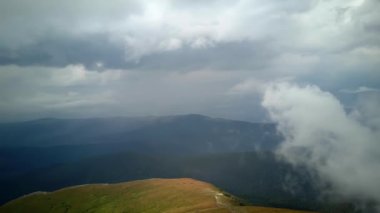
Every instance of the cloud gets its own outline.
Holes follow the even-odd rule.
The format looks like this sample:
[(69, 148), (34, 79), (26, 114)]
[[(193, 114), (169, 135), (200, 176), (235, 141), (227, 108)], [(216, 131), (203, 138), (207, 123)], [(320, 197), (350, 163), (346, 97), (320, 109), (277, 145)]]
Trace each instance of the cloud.
[(206, 48), (194, 48), (190, 47), (176, 48), (177, 46), (181, 46), (181, 42), (174, 39), (162, 44), (165, 46), (165, 51), (157, 53), (152, 53), (136, 61), (127, 60), (129, 52), (131, 47), (126, 47), (123, 40), (111, 39), (105, 34), (93, 34), (84, 36), (82, 35), (77, 36), (63, 37), (59, 35), (51, 35), (28, 45), (16, 48), (0, 48), (0, 65), (38, 66), (55, 67), (64, 67), (70, 65), (83, 65), (88, 69), (102, 71), (106, 69), (165, 70), (183, 70), (188, 71), (205, 68), (211, 68), (225, 70), (229, 70), (233, 69), (238, 70), (257, 69), (268, 65), (277, 53), (270, 45), (270, 41), (261, 41), (251, 42), (247, 41), (219, 43), (214, 46)]
[[(56, 66), (63, 66), (80, 63), (89, 68), (99, 61), (109, 68), (131, 68), (147, 61), (160, 61), (162, 56), (167, 62), (173, 64), (165, 56), (179, 55), (175, 58), (188, 63), (198, 64), (193, 58), (200, 53), (206, 55), (207, 61), (213, 64), (222, 63), (219, 67), (229, 65), (228, 69), (234, 70), (244, 64), (244, 68), (257, 69), (256, 62), (265, 61), (265, 52), (274, 51), (278, 56), (276, 68), (281, 68), (284, 60), (294, 67), (285, 70), (302, 70), (301, 66), (316, 63), (321, 58), (320, 54), (340, 53), (345, 49), (365, 48), (369, 45), (378, 47), (379, 39), (377, 7), (379, 2), (375, 0), (325, 1), (306, 1), (301, 3), (293, 0), (279, 1), (242, 0), (238, 1), (221, 0), (209, 1), (179, 1), (165, 0), (155, 1), (113, 0), (106, 3), (102, 1), (75, 1), (55, 2), (43, 0), (30, 1), (24, 0), (0, 1), (0, 63), (4, 64)], [(204, 66), (204, 62), (200, 61), (199, 66)], [(237, 59), (241, 63), (232, 63)], [(223, 63), (227, 58), (229, 63)]]
[[(89, 1), (85, 0), (77, 2), (69, 1), (62, 3), (37, 0), (32, 4), (25, 0), (17, 0), (10, 2), (1, 2), (1, 27), (0, 44), (4, 45), (3, 58), (12, 58), (11, 50), (20, 50), (28, 52), (32, 52), (39, 49), (40, 45), (48, 43), (46, 48), (53, 48), (53, 52), (57, 53), (56, 43), (59, 48), (63, 48), (61, 55), (65, 63), (73, 63), (69, 60), (65, 60), (65, 54), (67, 50), (73, 47), (88, 49), (90, 44), (96, 47), (109, 45), (109, 49), (115, 48), (112, 42), (103, 42), (108, 40), (117, 41), (118, 47), (125, 49), (124, 60), (137, 63), (144, 57), (153, 54), (158, 54), (185, 48), (195, 49), (212, 48), (218, 43), (239, 43), (243, 41), (252, 41), (266, 39), (266, 33), (262, 34), (262, 30), (246, 31), (248, 27), (240, 24), (262, 25), (262, 14), (276, 9), (272, 3), (263, 11), (257, 6), (261, 4), (251, 5), (244, 1), (240, 2), (216, 1), (192, 3), (184, 1), (179, 2), (167, 0), (157, 1), (123, 1), (115, 0), (106, 4), (101, 1)], [(50, 60), (50, 55), (42, 54), (35, 63), (50, 65), (56, 65), (53, 63), (42, 63), (38, 60)], [(252, 6), (252, 11), (248, 13), (241, 13), (246, 6)], [(23, 63), (21, 58), (19, 63), (17, 58), (13, 61), (7, 60), (2, 61), (15, 64)], [(105, 35), (105, 39), (99, 40), (98, 35)], [(100, 52), (95, 50), (89, 57)], [(62, 47), (62, 42), (69, 47)], [(75, 60), (81, 60), (82, 56)]]
[[(380, 188), (378, 182), (380, 178), (380, 148), (379, 139), (380, 135), (379, 126), (372, 128), (368, 124), (368, 116), (359, 117), (345, 112), (344, 107), (331, 93), (320, 90), (316, 85), (299, 86), (292, 83), (280, 82), (269, 85), (264, 94), (262, 104), (267, 110), (272, 120), (278, 123), (278, 130), (285, 136), (285, 141), (279, 149), (278, 154), (288, 161), (296, 165), (304, 165), (316, 173), (322, 180), (331, 184), (332, 188), (330, 195), (336, 195), (346, 198), (352, 198), (360, 200), (374, 200), (380, 204)], [(373, 120), (378, 120), (380, 116), (378, 109), (380, 105), (380, 101), (370, 101), (364, 98), (361, 103), (368, 103), (363, 107), (358, 107), (354, 109), (361, 114), (374, 116)], [(379, 125), (380, 123), (371, 122), (371, 125)]]
[(159, 70), (142, 72), (131, 70), (108, 69), (101, 72), (94, 72), (81, 65), (73, 65), (55, 68), (40, 66), (33, 66), (23, 67), (11, 65), (9, 66), (0, 66), (0, 122), (34, 119), (44, 117), (58, 117), (62, 118), (112, 116), (135, 116), (198, 113), (212, 116), (246, 120), (257, 119), (258, 114), (250, 112), (254, 102), (249, 99), (238, 99), (226, 95), (228, 89), (244, 79), (250, 72), (232, 72), (220, 70), (197, 70), (185, 72), (179, 71), (168, 72)]
[(380, 90), (375, 88), (371, 88), (364, 86), (362, 86), (358, 88), (353, 90), (351, 89), (342, 89), (339, 91), (343, 93), (354, 94), (362, 93), (371, 92), (380, 92)]
[(233, 95), (240, 95), (257, 94), (261, 94), (263, 91), (265, 87), (265, 86), (264, 82), (256, 79), (247, 79), (233, 86), (228, 92), (228, 94)]
[(22, 66), (30, 66), (37, 65), (41, 66), (62, 67), (69, 65), (76, 65), (80, 64), (85, 66), (90, 69), (98, 69), (97, 64), (102, 63), (104, 67), (112, 69), (119, 68), (125, 68), (129, 67), (125, 60), (125, 48), (120, 43), (120, 41), (113, 41), (103, 34), (92, 34), (85, 36), (70, 36), (50, 35), (44, 38), (41, 38), (34, 43), (15, 48), (0, 48), (0, 65), (5, 65), (16, 64)]
[(269, 40), (264, 40), (262, 41), (250, 41), (228, 42), (221, 42), (212, 47), (204, 48), (198, 48), (184, 47), (180, 49), (158, 53), (153, 53), (150, 55), (144, 57), (136, 64), (135, 62), (135, 67), (139, 69), (150, 70), (182, 70), (189, 71), (203, 69), (225, 70), (232, 71), (250, 70), (253, 71), (258, 70), (257, 73), (261, 69), (268, 66), (276, 55), (276, 50), (271, 47)]
[[(49, 93), (71, 89), (72, 85), (67, 85), (64, 89), (61, 81), (50, 80), (49, 75), (59, 76), (59, 70), (65, 72), (67, 76), (75, 75), (71, 71), (81, 66), (86, 72), (86, 81), (77, 81), (76, 89), (80, 87), (81, 98), (94, 98), (101, 90), (112, 91), (114, 102), (127, 99), (124, 104), (134, 103), (134, 107), (129, 105), (129, 109), (139, 109), (143, 106), (146, 112), (156, 109), (145, 106), (154, 103), (162, 107), (169, 106), (167, 110), (157, 110), (162, 113), (182, 108), (184, 112), (185, 107), (174, 107), (175, 100), (166, 97), (179, 87), (176, 97), (195, 109), (185, 108), (193, 112), (211, 112), (211, 103), (205, 104), (201, 101), (219, 99), (220, 107), (214, 107), (214, 111), (220, 111), (222, 116), (236, 114), (237, 105), (244, 109), (244, 113), (234, 119), (250, 118), (248, 106), (252, 108), (251, 100), (258, 97), (257, 92), (269, 81), (285, 78), (292, 78), (295, 82), (315, 84), (340, 96), (349, 95), (337, 92), (343, 88), (356, 88), (361, 86), (371, 88), (379, 88), (380, 44), (379, 17), (378, 12), (379, 0), (341, 0), (323, 1), (313, 0), (300, 2), (296, 0), (279, 1), (275, 0), (213, 0), (209, 1), (169, 0), (150, 1), (146, 0), (111, 0), (106, 2), (99, 0), (70, 0), (62, 2), (43, 0), (15, 0), (13, 1), (0, 1), (0, 71), (17, 69), (14, 74), (21, 80), (19, 89), (9, 89), (7, 83), (3, 83), (1, 94), (9, 98), (10, 102), (17, 98), (11, 96), (16, 94), (27, 98), (36, 97), (37, 93), (30, 96), (30, 91), (43, 91), (42, 87), (32, 82), (43, 82), (43, 76), (51, 82), (44, 92)], [(109, 74), (115, 71), (126, 73), (112, 84), (107, 84), (100, 89), (97, 81), (87, 80), (88, 76), (102, 76), (97, 74), (91, 75), (87, 72), (97, 71)], [(202, 91), (214, 91), (207, 93), (196, 90), (200, 83), (186, 79), (197, 86), (180, 85), (184, 78), (194, 75), (199, 79), (215, 79), (200, 87)], [(196, 99), (190, 92), (201, 93), (202, 98)], [(229, 76), (231, 80), (217, 80), (221, 76)], [(125, 108), (119, 107), (119, 114), (125, 114)], [(136, 91), (139, 95), (133, 95), (130, 90)], [(95, 109), (96, 102), (89, 101)], [(28, 105), (24, 105), (24, 111), (29, 110)], [(54, 94), (45, 98), (55, 98)], [(133, 77), (137, 82), (128, 79)], [(8, 114), (7, 110), (0, 114)], [(197, 74), (205, 71), (204, 75)]]
[(11, 120), (22, 120), (43, 117), (72, 117), (95, 116), (101, 111), (108, 111), (117, 101), (115, 98), (113, 89), (109, 86), (119, 81), (123, 76), (127, 75), (127, 71), (114, 70), (110, 70), (102, 72), (92, 72), (87, 70), (81, 65), (72, 65), (62, 68), (51, 68), (35, 66), (31, 67), (5, 66), (0, 66), (0, 97), (3, 101), (0, 104), (0, 109), (1, 113), (0, 120), (4, 121)]
[(373, 130), (379, 132), (380, 130), (380, 97), (380, 93), (377, 91), (374, 92), (370, 91), (372, 92), (367, 92), (359, 93), (357, 99), (354, 109), (352, 111), (351, 116)]

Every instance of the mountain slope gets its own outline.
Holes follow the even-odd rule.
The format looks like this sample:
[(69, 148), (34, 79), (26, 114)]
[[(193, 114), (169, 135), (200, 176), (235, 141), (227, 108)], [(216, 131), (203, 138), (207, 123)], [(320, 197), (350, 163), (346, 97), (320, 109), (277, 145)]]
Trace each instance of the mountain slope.
[(288, 213), (297, 212), (302, 213), (302, 211), (296, 211), (290, 210), (248, 206), (240, 206), (241, 203), (235, 197), (223, 192), (212, 185), (207, 183), (186, 178), (179, 179), (153, 179), (116, 184), (101, 184), (85, 185), (66, 188), (49, 193), (41, 192), (28, 195), (12, 201), (0, 207), (0, 212), (59, 212), (163, 212), (237, 212)]
[[(268, 152), (227, 153), (180, 157), (176, 156), (153, 156), (134, 153), (124, 152), (94, 158), (90, 158), (71, 163), (57, 165), (42, 169), (35, 170), (29, 173), (7, 179), (0, 182), (0, 191), (7, 191), (8, 193), (0, 194), (0, 203), (34, 191), (50, 191), (73, 185), (96, 183), (112, 183), (151, 178), (170, 178), (189, 177), (205, 181), (217, 185), (238, 196), (248, 200), (252, 203), (259, 205), (300, 209), (316, 209), (316, 203), (317, 191), (311, 186), (311, 179), (302, 170), (296, 170), (291, 166), (276, 160), (275, 156)], [(285, 189), (289, 182), (297, 182), (297, 187), (293, 185), (291, 192)]]

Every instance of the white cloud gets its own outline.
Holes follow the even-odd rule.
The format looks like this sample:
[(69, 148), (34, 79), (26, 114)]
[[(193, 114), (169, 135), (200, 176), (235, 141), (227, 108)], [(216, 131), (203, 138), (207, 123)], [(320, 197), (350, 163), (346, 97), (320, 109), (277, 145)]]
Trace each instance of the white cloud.
[(265, 87), (265, 83), (262, 81), (255, 79), (247, 79), (233, 86), (228, 92), (228, 94), (233, 95), (237, 95), (256, 94), (260, 94), (264, 91)]
[[(305, 165), (309, 168), (314, 171), (324, 180), (331, 183), (333, 188), (333, 193), (348, 198), (375, 200), (380, 203), (380, 187), (378, 183), (380, 179), (380, 146), (379, 142), (380, 134), (379, 128), (375, 129), (369, 127), (361, 120), (356, 119), (357, 117), (349, 115), (345, 112), (343, 105), (330, 93), (322, 91), (317, 87), (308, 85), (303, 87), (293, 84), (284, 82), (271, 84), (265, 91), (262, 104), (268, 111), (272, 119), (279, 124), (278, 129), (285, 137), (285, 141), (277, 152), (290, 162), (299, 165)], [(379, 108), (380, 101), (376, 103), (372, 102), (371, 107)], [(364, 110), (368, 110), (364, 107), (355, 109), (365, 114)], [(379, 118), (380, 114), (371, 113), (372, 116)]]

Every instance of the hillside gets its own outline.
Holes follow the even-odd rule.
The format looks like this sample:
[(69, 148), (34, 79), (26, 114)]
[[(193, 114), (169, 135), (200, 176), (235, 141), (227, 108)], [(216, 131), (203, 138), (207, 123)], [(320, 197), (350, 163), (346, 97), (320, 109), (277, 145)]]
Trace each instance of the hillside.
[(100, 184), (82, 185), (66, 188), (52, 192), (40, 192), (31, 194), (9, 202), (0, 207), (0, 212), (86, 212), (173, 212), (240, 212), (285, 213), (301, 213), (304, 211), (248, 206), (242, 206), (238, 199), (224, 192), (210, 184), (192, 179), (185, 178), (179, 179), (153, 179), (143, 180), (114, 184)]
[[(73, 119), (43, 119), (25, 122), (9, 123), (0, 124), (0, 190), (8, 193), (0, 193), (0, 205), (19, 196), (36, 191), (53, 191), (67, 186), (98, 183), (114, 183), (151, 178), (177, 178), (190, 177), (214, 184), (256, 205), (296, 209), (318, 210), (320, 205), (317, 200), (319, 191), (314, 188), (312, 180), (302, 169), (292, 167), (274, 157), (273, 152), (281, 142), (281, 136), (277, 134), (275, 123), (254, 123), (216, 118), (193, 114), (156, 117), (142, 117), (130, 118), (126, 117)], [(294, 182), (298, 183), (296, 188), (292, 186)], [(291, 185), (291, 191), (286, 187)]]
[[(53, 191), (67, 186), (96, 183), (113, 183), (152, 178), (174, 178), (189, 177), (214, 184), (256, 205), (262, 205), (276, 207), (313, 210), (317, 209), (317, 192), (312, 185), (312, 181), (305, 172), (299, 169), (295, 169), (289, 165), (277, 160), (274, 155), (268, 152), (255, 152), (233, 153), (213, 154), (181, 157), (175, 156), (157, 156), (126, 152), (111, 154), (93, 158), (89, 158), (66, 164), (60, 164), (42, 169), (37, 169), (25, 174), (6, 179), (0, 182), (0, 191), (9, 192), (0, 195), (0, 204), (23, 195), (36, 191)], [(297, 182), (297, 187), (292, 187), (293, 191), (289, 191), (284, 186)]]

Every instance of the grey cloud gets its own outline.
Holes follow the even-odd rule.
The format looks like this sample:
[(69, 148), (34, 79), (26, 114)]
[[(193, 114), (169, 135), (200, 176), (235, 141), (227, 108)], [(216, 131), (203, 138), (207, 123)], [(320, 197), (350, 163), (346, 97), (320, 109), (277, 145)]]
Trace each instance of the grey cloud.
[(70, 37), (50, 36), (35, 42), (35, 43), (20, 47), (16, 49), (12, 49), (4, 47), (0, 49), (0, 65), (9, 65), (11, 64), (23, 66), (40, 65), (44, 66), (63, 67), (72, 64), (82, 64), (89, 68), (97, 68), (96, 63), (102, 63), (104, 67), (113, 68), (120, 68), (126, 65), (125, 56), (125, 50), (122, 44), (112, 41), (105, 35), (88, 35), (90, 36)]
[(343, 93), (356, 94), (360, 93), (373, 92), (380, 92), (380, 89), (365, 87), (367, 86), (362, 86), (356, 89), (343, 89), (339, 91)]
[[(362, 103), (365, 107), (356, 107), (351, 114), (347, 114), (341, 104), (332, 94), (322, 91), (317, 87), (308, 85), (304, 87), (288, 83), (275, 83), (268, 87), (264, 95), (262, 104), (268, 111), (273, 121), (278, 122), (278, 130), (285, 136), (285, 141), (277, 153), (286, 160), (296, 165), (302, 165), (315, 172), (322, 181), (329, 183), (332, 188), (325, 188), (327, 195), (335, 198), (339, 197), (365, 201), (376, 201), (380, 206), (380, 188), (378, 184), (380, 177), (380, 152), (378, 139), (380, 135), (378, 110), (380, 102), (363, 99)], [(371, 119), (368, 115), (374, 116)]]
[(380, 93), (377, 89), (376, 91), (366, 92), (358, 94), (355, 104), (352, 111), (351, 116), (365, 125), (369, 128), (376, 132), (380, 131), (380, 97)]
[(232, 42), (226, 42), (216, 43), (214, 46), (206, 48), (199, 48), (195, 49), (190, 47), (185, 47), (181, 49), (154, 54), (141, 58), (138, 66), (139, 66), (145, 69), (172, 70), (193, 70), (209, 68), (209, 69), (232, 70), (255, 70), (268, 66), (273, 58), (278, 54), (274, 48), (270, 44), (270, 40), (263, 40), (254, 42), (250, 41)]
[[(68, 92), (72, 102), (80, 104), (76, 99), (87, 99), (87, 105), (104, 107), (104, 104), (93, 100), (97, 93), (107, 91), (107, 108), (103, 112), (108, 110), (122, 114), (155, 111), (153, 104), (160, 105), (159, 113), (177, 110), (210, 113), (217, 111), (218, 116), (233, 115), (240, 119), (258, 117), (249, 114), (248, 106), (257, 107), (248, 100), (258, 98), (250, 92), (257, 90), (254, 82), (261, 82), (264, 86), (269, 80), (291, 78), (302, 84), (312, 83), (346, 100), (345, 107), (352, 107), (356, 98), (350, 94), (338, 92), (343, 88), (357, 88), (361, 86), (380, 89), (378, 68), (380, 63), (378, 0), (358, 0), (309, 1), (285, 0), (241, 0), (237, 1), (223, 0), (202, 1), (176, 0), (148, 1), (101, 0), (61, 1), (37, 0), (15, 0), (11, 1), (0, 1), (0, 71), (18, 69), (13, 77), (3, 77), (1, 94), (9, 104), (1, 112), (5, 113), (19, 102), (14, 102), (24, 97), (34, 106), (19, 104), (19, 112), (29, 107), (41, 111), (45, 103), (37, 98), (43, 96), (44, 101), (56, 103), (55, 113), (60, 114), (71, 113), (74, 107), (78, 115), (86, 112), (73, 104), (69, 106), (56, 100), (54, 95), (45, 95), (55, 91), (57, 97), (65, 96)], [(215, 80), (201, 86), (202, 90), (196, 90), (197, 84), (184, 86), (178, 83), (183, 81), (174, 77), (168, 82), (164, 79), (169, 76), (187, 75), (197, 73), (199, 82), (211, 75)], [(116, 76), (122, 71), (120, 79), (101, 87), (98, 82), (86, 78), (109, 78), (104, 76), (114, 72)], [(192, 107), (177, 106), (176, 99), (167, 98), (172, 91), (179, 91), (173, 96)], [(225, 76), (228, 71), (232, 81), (218, 79), (218, 73)], [(37, 80), (53, 82), (44, 88), (38, 86)], [(22, 79), (17, 83), (21, 88), (6, 87), (17, 79)], [(222, 106), (214, 107), (212, 102), (205, 104), (201, 100), (214, 100)], [(118, 106), (109, 106), (108, 100), (121, 101)], [(56, 77), (59, 69), (68, 76)], [(198, 98), (188, 93), (201, 93), (203, 98)], [(238, 108), (244, 108), (242, 114), (236, 113)], [(50, 80), (63, 77), (62, 81)], [(71, 78), (77, 79), (74, 86)], [(29, 70), (34, 70), (30, 76)], [(88, 72), (95, 70), (103, 72)]]
[(63, 37), (73, 35), (103, 32), (107, 30), (106, 26), (125, 21), (125, 19), (134, 14), (140, 14), (143, 8), (139, 1), (115, 0), (105, 2), (100, 0), (91, 1), (87, 0), (76, 1), (72, 0), (64, 1), (58, 1), (38, 0), (34, 1), (22, 0), (16, 0), (12, 1), (0, 1), (0, 28), (2, 32), (0, 36), (0, 43), (5, 44), (11, 47), (16, 47), (22, 44), (32, 43), (43, 38), (52, 31), (59, 32)]
[(293, 13), (303, 13), (308, 11), (312, 9), (317, 3), (317, 1), (316, 0), (302, 1), (302, 2), (295, 0), (287, 0), (279, 2), (275, 0), (269, 0), (271, 1), (266, 1), (266, 4), (281, 12), (284, 12), (292, 14)]
[(355, 20), (359, 23), (360, 23), (364, 30), (366, 30), (372, 33), (379, 33), (380, 21), (380, 16), (378, 12), (378, 8), (380, 7), (380, 2), (377, 0), (365, 0), (362, 7), (358, 9), (355, 15), (362, 17), (358, 20)]
[[(98, 34), (106, 34), (124, 41), (122, 45), (133, 59), (140, 59), (142, 55), (159, 54), (168, 50), (164, 44), (172, 39), (184, 44), (193, 44), (200, 40), (209, 40), (208, 48), (219, 43), (238, 43), (246, 40), (255, 42), (266, 39), (278, 33), (276, 29), (281, 28), (284, 23), (280, 21), (288, 17), (276, 17), (276, 12), (293, 9), (297, 10), (310, 7), (309, 3), (306, 4), (288, 0), (279, 4), (274, 1), (269, 1), (264, 4), (258, 1), (218, 1), (206, 2), (164, 1), (158, 2), (142, 1), (138, 3), (134, 1), (116, 1), (106, 4), (101, 1), (83, 1), (75, 2), (69, 1), (62, 3), (43, 0), (34, 1), (16, 0), (16, 1), (0, 3), (1, 13), (1, 28), (0, 43), (6, 48), (17, 48), (27, 45), (34, 45), (56, 39), (54, 35), (48, 33), (52, 31), (61, 35), (61, 39), (72, 40), (74, 36), (85, 37), (96, 40)], [(177, 5), (201, 5), (208, 12), (199, 12), (197, 8), (184, 6), (179, 10)], [(170, 50), (181, 49), (180, 45)], [(210, 16), (210, 14), (220, 14), (220, 16)], [(264, 25), (274, 25), (277, 27), (268, 27)]]
[(166, 72), (168, 71), (143, 72), (124, 70), (105, 70), (101, 72), (93, 72), (80, 65), (70, 66), (59, 68), (30, 66), (24, 67), (14, 66), (0, 66), (0, 100), (0, 121), (9, 121), (30, 119), (44, 117), (84, 117), (154, 115), (196, 113), (243, 120), (261, 120), (260, 113), (252, 113), (251, 108), (256, 106), (257, 102), (245, 97), (245, 98), (226, 96), (228, 89), (245, 78), (250, 73), (237, 71), (237, 72), (204, 70), (183, 72), (179, 71)]
[[(347, 51), (359, 47), (376, 46), (378, 42), (378, 33), (369, 33), (362, 37), (363, 29), (371, 28), (375, 29), (378, 24), (376, 9), (378, 1), (368, 0), (361, 5), (354, 6), (354, 1), (306, 1), (301, 3), (294, 0), (280, 1), (216, 1), (125, 1), (117, 0), (107, 3), (102, 1), (54, 2), (43, 0), (33, 1), (17, 0), (0, 3), (0, 30), (4, 33), (0, 34), (0, 64), (61, 66), (80, 63), (89, 68), (94, 68), (93, 64), (100, 61), (110, 68), (138, 68), (179, 69), (183, 67), (212, 67), (230, 69), (251, 69), (262, 68), (273, 56), (271, 45), (276, 47), (276, 51), (280, 53), (304, 54), (305, 51), (323, 58), (328, 53), (341, 51), (343, 58)], [(336, 16), (341, 17), (339, 23), (332, 23)], [(347, 8), (344, 13), (334, 14), (342, 8)], [(328, 33), (330, 28), (339, 33)], [(184, 62), (179, 67), (177, 62)]]
[(144, 56), (137, 61), (127, 60), (128, 54), (128, 49), (125, 49), (125, 44), (121, 41), (111, 40), (108, 35), (101, 34), (97, 35), (92, 35), (76, 37), (69, 37), (50, 36), (33, 44), (14, 49), (0, 48), (0, 65), (11, 65), (28, 66), (35, 65), (57, 67), (64, 67), (73, 64), (81, 64), (90, 70), (117, 69), (167, 70), (195, 70), (205, 68), (228, 70), (252, 70), (262, 68), (270, 64), (270, 62), (277, 53), (270, 45), (270, 41), (260, 41), (254, 42), (246, 41), (238, 42), (218, 43), (211, 47), (207, 48), (192, 48), (188, 46), (177, 50), (160, 52)]
[(209, 0), (206, 2), (202, 0), (180, 0), (176, 1), (172, 1), (172, 3), (174, 7), (186, 10), (190, 9), (189, 8), (189, 7), (193, 9), (206, 10), (212, 7), (229, 7), (234, 5), (235, 3), (236, 5), (236, 1), (230, 0)]

